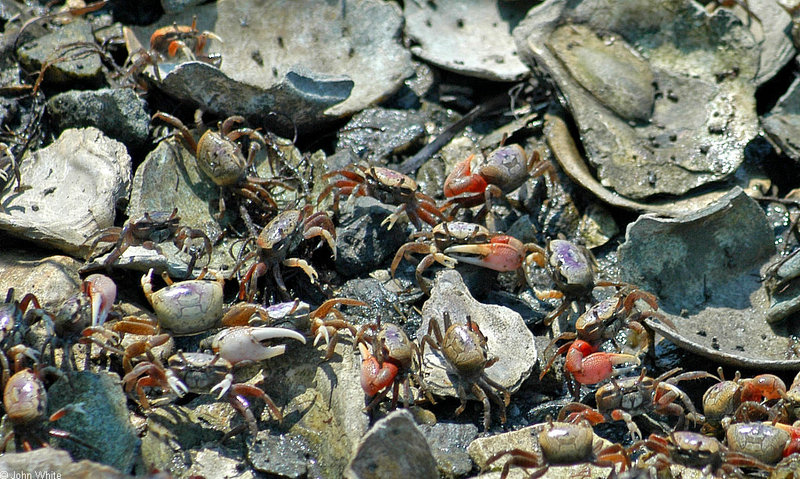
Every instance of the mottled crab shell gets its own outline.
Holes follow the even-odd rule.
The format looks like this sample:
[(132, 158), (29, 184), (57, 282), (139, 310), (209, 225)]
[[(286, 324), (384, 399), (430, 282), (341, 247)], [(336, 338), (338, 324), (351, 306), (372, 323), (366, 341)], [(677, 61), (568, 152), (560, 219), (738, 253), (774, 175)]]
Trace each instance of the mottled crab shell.
[(223, 285), (217, 281), (191, 280), (173, 284), (153, 293), (150, 300), (158, 318), (161, 327), (177, 335), (185, 335), (198, 334), (215, 326), (222, 315), (223, 305)]

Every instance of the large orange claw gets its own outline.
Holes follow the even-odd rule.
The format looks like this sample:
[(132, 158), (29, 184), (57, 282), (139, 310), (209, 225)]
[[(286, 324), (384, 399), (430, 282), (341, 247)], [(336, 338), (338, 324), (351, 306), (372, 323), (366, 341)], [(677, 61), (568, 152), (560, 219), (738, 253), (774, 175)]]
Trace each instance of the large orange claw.
[(587, 342), (580, 340), (576, 340), (567, 352), (565, 366), (570, 375), (577, 381), (582, 384), (596, 384), (619, 372), (613, 369), (613, 366), (628, 363), (633, 363), (639, 366), (640, 362), (638, 357), (628, 354), (597, 352)]
[[(488, 244), (462, 245), (454, 245), (445, 249), (444, 253), (462, 263), (471, 264), (491, 269), (497, 271), (514, 271), (521, 267), (524, 259), (525, 247), (522, 242), (511, 236), (502, 234), (494, 236)], [(454, 255), (451, 253), (464, 253), (478, 256), (464, 256)]]

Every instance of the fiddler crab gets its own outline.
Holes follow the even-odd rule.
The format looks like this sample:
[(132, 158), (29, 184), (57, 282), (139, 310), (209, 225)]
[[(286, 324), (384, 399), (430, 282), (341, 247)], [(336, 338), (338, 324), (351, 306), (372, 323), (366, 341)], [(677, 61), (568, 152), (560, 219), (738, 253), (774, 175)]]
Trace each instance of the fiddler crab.
[(616, 444), (605, 446), (601, 439), (596, 438), (592, 428), (584, 424), (575, 424), (551, 421), (542, 427), (537, 436), (541, 452), (531, 452), (520, 449), (513, 449), (495, 454), (487, 460), (487, 467), (501, 459), (507, 457), (501, 472), (501, 479), (505, 479), (508, 475), (511, 467), (520, 467), (526, 469), (537, 468), (525, 477), (530, 479), (544, 476), (551, 465), (569, 465), (587, 463), (600, 467), (610, 467), (615, 468), (618, 463), (621, 471), (631, 467), (631, 462), (628, 452), (623, 446)]
[(53, 428), (51, 424), (69, 413), (87, 413), (82, 408), (80, 403), (67, 405), (47, 417), (47, 394), (45, 386), (42, 380), (43, 375), (47, 373), (64, 374), (52, 367), (40, 368), (35, 364), (34, 369), (26, 368), (21, 368), (3, 384), (3, 404), (6, 415), (13, 427), (13, 431), (6, 436), (0, 444), (0, 453), (5, 451), (10, 441), (15, 438), (16, 450), (30, 451), (36, 447), (44, 447), (48, 445), (44, 437), (48, 436), (66, 439), (93, 450), (96, 448), (64, 430)]
[(168, 366), (164, 367), (157, 358), (150, 356), (148, 360), (140, 363), (122, 378), (122, 382), (127, 393), (135, 389), (141, 405), (146, 409), (151, 407), (143, 388), (148, 387), (158, 387), (181, 397), (188, 393), (216, 395), (217, 400), (225, 398), (243, 417), (252, 436), (257, 436), (257, 424), (246, 397), (263, 398), (276, 420), (282, 420), (282, 413), (269, 396), (261, 389), (255, 386), (234, 383), (232, 363), (217, 354), (179, 352), (168, 359)]
[[(410, 377), (413, 377), (419, 387), (424, 390), (424, 385), (420, 377), (415, 371), (414, 365), (415, 359), (418, 366), (422, 360), (420, 350), (416, 344), (410, 340), (403, 330), (397, 325), (392, 323), (383, 323), (366, 324), (359, 330), (356, 340), (362, 357), (361, 376), (361, 385), (366, 395), (373, 398), (365, 408), (365, 412), (371, 410), (392, 390), (393, 394), (392, 398), (391, 409), (395, 408), (398, 402), (399, 388), (402, 383), (404, 390), (404, 407), (409, 408), (411, 398)], [(426, 392), (429, 400), (434, 403), (433, 398)]]
[(648, 462), (654, 465), (658, 471), (666, 471), (673, 464), (679, 464), (689, 467), (702, 469), (703, 477), (746, 477), (739, 467), (755, 468), (765, 471), (772, 471), (772, 467), (746, 454), (734, 451), (722, 444), (715, 438), (688, 431), (673, 431), (667, 436), (652, 434), (646, 440), (640, 441), (633, 445), (630, 450), (644, 449)]
[[(705, 419), (702, 432), (709, 434), (718, 433), (734, 421), (744, 421), (749, 422), (754, 420), (753, 415), (757, 413), (770, 419), (777, 419), (781, 413), (780, 409), (789, 394), (783, 381), (777, 376), (770, 374), (763, 374), (750, 378), (742, 378), (738, 370), (732, 380), (725, 380), (722, 368), (718, 368), (719, 382), (709, 387), (703, 395), (702, 402)], [(765, 403), (769, 401), (774, 401), (784, 399), (775, 404), (775, 408), (766, 408)]]
[(411, 254), (426, 254), (416, 267), (416, 279), (423, 292), (430, 295), (430, 287), (423, 275), (424, 271), (435, 262), (452, 269), (459, 263), (470, 264), (498, 271), (517, 271), (523, 266), (528, 246), (512, 236), (491, 232), (485, 227), (472, 223), (453, 221), (438, 224), (430, 231), (423, 231), (412, 234), (414, 241), (404, 244), (397, 252), (391, 264), (390, 270), (393, 276), (402, 258), (411, 259)]
[[(256, 237), (249, 238), (242, 247), (239, 259), (233, 269), (235, 274), (245, 262), (257, 258), (257, 262), (250, 267), (240, 282), (240, 291), (239, 298), (252, 301), (256, 293), (256, 282), (259, 277), (271, 272), (280, 294), (286, 300), (290, 298), (281, 271), (280, 266), (300, 268), (314, 284), (318, 277), (315, 269), (305, 260), (298, 258), (288, 258), (289, 254), (296, 250), (302, 241), (317, 237), (323, 238), (330, 248), (335, 258), (336, 253), (335, 238), (335, 227), (326, 212), (314, 212), (310, 205), (302, 210), (287, 210), (280, 213), (268, 223)], [(250, 242), (255, 243), (256, 250), (244, 254)]]
[[(238, 303), (230, 308), (221, 320), (222, 326), (230, 328), (249, 326), (257, 329), (261, 325), (274, 323), (291, 319), (298, 320), (302, 318), (307, 320), (311, 334), (314, 338), (313, 346), (324, 340), (326, 344), (326, 361), (334, 356), (335, 347), (338, 342), (340, 330), (348, 330), (354, 336), (358, 335), (356, 328), (347, 322), (342, 312), (337, 309), (336, 305), (357, 306), (367, 306), (364, 302), (348, 298), (334, 298), (325, 301), (316, 309), (310, 312), (310, 306), (306, 303), (298, 300), (280, 303), (266, 307), (252, 303)], [(222, 352), (223, 344), (232, 333), (225, 333), (231, 329), (219, 333), (215, 339), (215, 350)], [(238, 362), (223, 353), (223, 357), (234, 363)], [(283, 329), (281, 328), (261, 328), (265, 329)]]
[[(634, 416), (645, 416), (651, 412), (678, 417), (677, 430), (682, 426), (688, 411), (693, 420), (700, 417), (688, 396), (675, 385), (680, 381), (716, 377), (704, 371), (696, 371), (675, 375), (680, 372), (680, 368), (673, 369), (656, 378), (646, 376), (646, 368), (642, 368), (641, 374), (637, 377), (629, 377), (610, 382), (598, 388), (595, 394), (597, 409), (593, 409), (589, 406), (574, 402), (565, 406), (559, 413), (559, 421), (564, 420), (574, 423), (585, 420), (594, 425), (608, 421), (624, 421), (631, 436), (636, 440), (641, 439), (642, 435), (638, 427), (633, 421)], [(683, 406), (675, 404), (678, 399)]]
[(768, 422), (748, 422), (732, 424), (726, 427), (725, 434), (726, 443), (732, 451), (744, 454), (764, 463), (769, 464), (775, 464), (783, 458), (800, 452), (800, 428), (777, 422), (770, 421)]
[(26, 293), (20, 301), (14, 300), (14, 289), (10, 288), (8, 292), (4, 303), (0, 304), (0, 363), (2, 367), (2, 380), (4, 384), (10, 379), (11, 373), (8, 356), (13, 356), (15, 364), (15, 370), (21, 370), (21, 358), (26, 357), (34, 361), (38, 361), (39, 352), (23, 344), (30, 326), (30, 316), (26, 315), (29, 306), (33, 306), (33, 310), (42, 310), (37, 297), (32, 293)]
[[(150, 46), (149, 50), (141, 48), (130, 53), (129, 61), (131, 65), (128, 71), (128, 75), (137, 75), (142, 72), (147, 64), (153, 65), (157, 80), (161, 81), (160, 72), (158, 68), (158, 62), (177, 56), (180, 51), (187, 60), (199, 60), (219, 67), (222, 58), (218, 55), (209, 55), (204, 52), (209, 39), (223, 43), (222, 39), (214, 33), (209, 31), (198, 31), (197, 26), (197, 18), (193, 17), (192, 25), (179, 25), (175, 24), (159, 28), (153, 32), (150, 38)], [(133, 34), (128, 31), (124, 31), (130, 45), (135, 43), (129, 37)]]
[[(640, 364), (637, 356), (647, 350), (650, 344), (650, 334), (639, 321), (643, 317), (653, 315), (658, 307), (656, 296), (634, 287), (628, 287), (591, 307), (578, 318), (575, 324), (575, 332), (565, 332), (553, 339), (544, 350), (545, 357), (550, 349), (561, 340), (567, 340), (550, 358), (540, 373), (540, 381), (550, 369), (556, 358), (563, 354), (566, 355), (564, 369), (569, 377), (581, 384), (597, 384), (614, 374), (613, 366), (628, 363)], [(637, 355), (602, 352), (598, 350), (603, 342), (609, 340), (616, 342), (616, 338), (622, 330), (627, 330), (626, 338), (636, 347)], [(637, 300), (641, 300), (653, 310), (641, 312), (636, 306)], [(659, 315), (659, 319), (674, 328), (673, 323)]]
[(445, 331), (444, 337), (438, 322), (435, 318), (430, 321), (427, 334), (422, 338), (421, 354), (424, 355), (424, 349), (426, 344), (443, 355), (448, 365), (459, 378), (456, 388), (461, 403), (454, 413), (458, 415), (466, 409), (467, 394), (464, 384), (475, 397), (483, 403), (484, 421), (484, 430), (488, 432), (491, 422), (491, 411), (490, 400), (496, 403), (500, 409), (501, 424), (506, 422), (506, 407), (510, 402), (510, 394), (508, 390), (485, 374), (485, 369), (497, 362), (498, 358), (489, 358), (486, 343), (486, 338), (468, 315), (465, 324), (451, 324), (449, 312), (444, 312), (443, 318)]
[[(109, 227), (99, 232), (94, 238), (86, 258), (87, 262), (92, 258), (98, 245), (102, 243), (114, 243), (113, 249), (103, 262), (104, 266), (108, 267), (116, 262), (130, 246), (142, 246), (148, 249), (153, 249), (160, 253), (159, 244), (171, 239), (177, 248), (182, 251), (188, 250), (191, 260), (187, 270), (191, 272), (198, 257), (205, 253), (210, 262), (212, 250), (211, 241), (203, 231), (180, 225), (180, 218), (176, 207), (171, 213), (161, 212), (145, 212), (141, 217), (129, 219), (122, 227)], [(194, 239), (203, 239), (203, 249), (198, 253), (191, 247)]]
[(318, 197), (317, 203), (324, 199), (334, 190), (334, 210), (338, 212), (338, 204), (341, 196), (350, 196), (351, 200), (358, 196), (371, 196), (386, 204), (398, 205), (397, 209), (380, 224), (388, 224), (389, 231), (404, 212), (417, 230), (422, 230), (422, 221), (433, 227), (441, 221), (446, 220), (433, 199), (418, 190), (417, 183), (410, 177), (394, 170), (382, 167), (351, 164), (344, 169), (332, 171), (323, 176), (324, 181), (340, 175), (345, 178), (331, 182)]
[(534, 262), (540, 267), (545, 268), (556, 286), (557, 290), (541, 291), (534, 288), (534, 292), (539, 300), (556, 299), (562, 299), (561, 305), (544, 319), (545, 326), (549, 326), (553, 320), (562, 315), (572, 303), (578, 302), (584, 305), (589, 302), (592, 291), (595, 287), (610, 286), (623, 287), (628, 285), (624, 283), (607, 281), (598, 281), (596, 277), (597, 271), (596, 259), (589, 249), (562, 239), (548, 240), (545, 248), (531, 243), (530, 248), (533, 252), (528, 256), (528, 260)]
[[(268, 187), (277, 186), (293, 191), (294, 187), (277, 178), (260, 178), (254, 174), (254, 161), (256, 152), (263, 146), (267, 145), (267, 140), (256, 130), (244, 127), (234, 129), (235, 124), (246, 121), (242, 116), (232, 116), (219, 123), (217, 131), (209, 129), (204, 132), (199, 140), (195, 140), (191, 132), (178, 118), (163, 112), (158, 112), (153, 115), (153, 120), (159, 119), (178, 129), (185, 145), (195, 157), (198, 165), (205, 175), (221, 189), (217, 218), (221, 218), (226, 210), (224, 195), (225, 189), (254, 204), (261, 212), (270, 213), (278, 212), (279, 208)], [(250, 139), (248, 154), (246, 159), (237, 140), (244, 137)]]
[(484, 205), (477, 217), (487, 216), (487, 224), (494, 231), (491, 209), (492, 197), (505, 198), (506, 194), (521, 186), (530, 177), (535, 177), (549, 171), (552, 176), (552, 165), (547, 161), (540, 161), (540, 156), (537, 150), (529, 157), (519, 144), (502, 145), (487, 156), (476, 157), (474, 154), (456, 165), (455, 169), (448, 175), (444, 183), (444, 195), (447, 199), (440, 211), (445, 211), (452, 206), (451, 217), (458, 209)]
[[(101, 328), (110, 313), (117, 294), (117, 287), (112, 279), (102, 274), (93, 274), (86, 277), (82, 282), (79, 292), (68, 298), (55, 313), (40, 308), (29, 310), (29, 314), (34, 318), (43, 320), (47, 332), (47, 339), (42, 349), (43, 353), (50, 345), (50, 363), (55, 365), (55, 353), (54, 348), (60, 345), (63, 350), (62, 368), (76, 367), (72, 346), (76, 344), (90, 344), (94, 342), (93, 338), (87, 338), (83, 333), (86, 329)], [(86, 361), (87, 368), (91, 354), (86, 354)]]

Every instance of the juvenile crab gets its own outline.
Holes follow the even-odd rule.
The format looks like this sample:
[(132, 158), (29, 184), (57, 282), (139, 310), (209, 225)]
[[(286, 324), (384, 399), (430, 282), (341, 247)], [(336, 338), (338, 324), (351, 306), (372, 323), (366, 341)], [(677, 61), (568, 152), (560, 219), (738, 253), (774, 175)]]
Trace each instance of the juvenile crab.
[(153, 64), (156, 78), (161, 81), (158, 63), (168, 58), (173, 58), (181, 51), (187, 60), (197, 60), (219, 66), (221, 61), (220, 55), (209, 55), (204, 53), (207, 44), (210, 39), (223, 43), (222, 39), (211, 31), (200, 32), (197, 28), (197, 18), (193, 17), (192, 25), (179, 25), (175, 24), (157, 29), (153, 32), (150, 38), (150, 46), (149, 50), (142, 48), (138, 41), (134, 41), (132, 33), (125, 26), (123, 30), (130, 53), (129, 59), (126, 63), (130, 63), (127, 75), (137, 75), (142, 72), (147, 64)]
[(530, 177), (539, 176), (545, 172), (552, 172), (552, 165), (547, 161), (540, 161), (540, 156), (537, 150), (529, 157), (519, 144), (503, 145), (492, 151), (487, 157), (472, 155), (458, 164), (447, 177), (444, 183), (444, 195), (447, 199), (440, 211), (446, 211), (450, 206), (454, 206), (451, 216), (460, 208), (466, 208), (484, 204), (477, 217), (482, 217), (488, 214), (487, 223), (492, 231), (495, 230), (491, 212), (492, 197), (505, 198), (506, 193), (510, 192), (521, 186)]
[(562, 239), (549, 240), (545, 248), (530, 243), (530, 249), (534, 251), (527, 258), (536, 263), (539, 267), (546, 268), (557, 289), (548, 291), (533, 290), (539, 300), (554, 299), (562, 299), (562, 304), (544, 319), (545, 326), (549, 326), (553, 320), (559, 317), (573, 303), (578, 303), (582, 306), (590, 302), (592, 290), (598, 286), (614, 286), (618, 287), (629, 286), (623, 283), (606, 281), (597, 281), (597, 264), (593, 254), (587, 248)]
[(778, 418), (781, 412), (782, 402), (774, 404), (774, 409), (767, 408), (762, 402), (778, 400), (787, 396), (786, 386), (780, 378), (771, 374), (763, 374), (750, 378), (742, 379), (738, 370), (732, 380), (726, 380), (721, 367), (717, 369), (720, 381), (707, 389), (702, 398), (702, 402), (705, 421), (702, 431), (707, 434), (713, 434), (721, 432), (733, 421), (750, 421), (756, 419), (752, 416), (757, 413), (772, 419)]
[[(508, 235), (492, 233), (486, 228), (478, 224), (455, 221), (437, 224), (431, 231), (422, 231), (411, 234), (414, 241), (404, 244), (397, 252), (391, 264), (390, 271), (393, 276), (398, 265), (403, 258), (410, 259), (412, 253), (425, 254), (416, 269), (416, 278), (418, 284), (425, 294), (430, 294), (430, 286), (422, 273), (435, 262), (452, 269), (460, 262), (479, 266), (498, 271), (515, 271), (522, 267), (528, 246)], [(454, 255), (454, 253), (464, 253), (475, 256)]]
[(314, 212), (310, 205), (302, 210), (287, 210), (280, 213), (265, 226), (257, 237), (248, 239), (240, 250), (244, 252), (250, 242), (254, 242), (257, 250), (244, 254), (233, 268), (235, 274), (244, 263), (254, 258), (260, 260), (250, 267), (240, 282), (239, 298), (252, 301), (256, 292), (256, 280), (271, 271), (279, 292), (285, 300), (291, 299), (279, 266), (295, 267), (300, 268), (310, 279), (313, 284), (318, 277), (316, 270), (305, 260), (298, 258), (287, 258), (299, 245), (302, 241), (321, 236), (326, 242), (335, 256), (336, 252), (335, 241), (335, 227), (326, 212)]
[[(422, 363), (421, 353), (416, 343), (412, 342), (400, 327), (392, 323), (383, 323), (379, 321), (374, 324), (366, 324), (359, 330), (356, 340), (362, 357), (361, 378), (362, 388), (367, 395), (374, 398), (364, 409), (368, 411), (375, 407), (388, 393), (391, 388), (393, 392), (391, 410), (396, 407), (398, 400), (400, 383), (404, 388), (404, 407), (409, 408), (411, 398), (410, 377), (414, 378), (420, 388), (424, 389), (424, 385), (419, 375), (414, 371), (414, 363), (415, 357), (417, 366)], [(433, 403), (432, 397), (428, 394), (429, 399)]]
[[(263, 214), (271, 214), (279, 210), (278, 204), (266, 187), (279, 186), (292, 191), (294, 187), (277, 178), (260, 178), (254, 174), (254, 161), (256, 152), (263, 146), (267, 145), (265, 138), (256, 130), (249, 128), (232, 129), (236, 123), (242, 123), (246, 120), (240, 116), (231, 116), (218, 124), (218, 131), (206, 130), (197, 142), (189, 130), (178, 118), (163, 112), (157, 112), (152, 119), (159, 119), (178, 129), (185, 145), (195, 157), (199, 167), (221, 190), (217, 217), (221, 218), (226, 209), (223, 191), (228, 189), (238, 196), (253, 203)], [(240, 145), (235, 142), (244, 136), (250, 139), (248, 157), (243, 155)]]
[(322, 176), (325, 181), (338, 175), (345, 178), (330, 183), (318, 197), (317, 204), (335, 190), (334, 197), (334, 210), (338, 210), (338, 203), (341, 196), (371, 196), (386, 204), (398, 205), (397, 209), (380, 224), (387, 224), (390, 230), (404, 212), (417, 230), (422, 230), (422, 221), (433, 227), (440, 221), (446, 220), (432, 198), (419, 191), (417, 184), (411, 177), (390, 169), (381, 167), (350, 164), (345, 169), (332, 171)]
[(99, 232), (94, 238), (86, 258), (88, 262), (94, 255), (96, 247), (101, 243), (114, 242), (113, 249), (103, 262), (104, 266), (108, 267), (116, 262), (130, 246), (142, 246), (148, 249), (153, 249), (160, 253), (159, 244), (171, 239), (177, 248), (182, 251), (187, 248), (192, 257), (188, 267), (190, 274), (199, 255), (191, 248), (193, 239), (203, 239), (203, 248), (200, 252), (201, 257), (204, 251), (210, 262), (212, 250), (211, 241), (203, 231), (185, 226), (181, 226), (177, 207), (170, 214), (163, 212), (145, 212), (141, 217), (128, 219), (122, 227), (109, 227)]
[(258, 430), (256, 420), (249, 408), (249, 404), (245, 396), (263, 399), (276, 419), (282, 420), (282, 414), (270, 397), (260, 388), (245, 384), (235, 384), (232, 371), (233, 365), (218, 355), (202, 353), (187, 353), (179, 352), (169, 358), (166, 369), (156, 358), (151, 356), (149, 361), (141, 362), (130, 372), (123, 377), (122, 382), (127, 393), (135, 389), (141, 405), (146, 409), (151, 407), (143, 388), (148, 387), (158, 387), (164, 390), (168, 390), (180, 397), (189, 392), (199, 394), (216, 394), (218, 400), (224, 397), (244, 418), (252, 436), (256, 437)]
[[(639, 321), (642, 317), (654, 315), (658, 305), (655, 295), (633, 287), (623, 289), (616, 294), (594, 305), (579, 317), (575, 324), (575, 332), (565, 332), (553, 339), (545, 349), (544, 355), (559, 341), (568, 339), (550, 358), (540, 374), (540, 381), (550, 369), (555, 359), (564, 353), (567, 359), (564, 366), (568, 375), (581, 384), (595, 384), (609, 377), (612, 373), (612, 365), (627, 363), (639, 363), (637, 356), (648, 349), (650, 342), (650, 334)], [(616, 342), (616, 338), (623, 329), (629, 331), (626, 338), (635, 348), (637, 355), (600, 352), (599, 347), (605, 341), (610, 340)], [(636, 307), (637, 300), (643, 300), (652, 310), (643, 312)], [(659, 315), (659, 319), (674, 328), (672, 322)]]
[[(652, 412), (659, 414), (677, 416), (679, 419), (675, 429), (681, 428), (688, 410), (692, 418), (700, 417), (688, 396), (675, 385), (680, 381), (704, 378), (715, 378), (715, 376), (703, 371), (689, 372), (674, 376), (681, 368), (676, 368), (667, 372), (656, 378), (646, 376), (646, 368), (642, 368), (641, 374), (637, 377), (631, 377), (613, 381), (602, 386), (594, 393), (597, 405), (596, 410), (586, 405), (574, 402), (565, 406), (559, 413), (559, 421), (576, 422), (586, 420), (593, 424), (603, 423), (607, 420), (624, 421), (632, 437), (637, 440), (642, 438), (639, 428), (633, 421), (633, 416), (646, 416)], [(679, 399), (684, 407), (674, 402)]]
[(0, 452), (4, 452), (12, 439), (16, 440), (16, 450), (30, 451), (36, 447), (44, 447), (48, 445), (43, 437), (47, 435), (70, 440), (90, 449), (97, 450), (92, 446), (86, 443), (67, 431), (51, 427), (51, 424), (69, 413), (75, 412), (85, 414), (80, 404), (70, 404), (46, 417), (47, 405), (47, 393), (41, 377), (43, 371), (26, 368), (17, 372), (4, 384), (3, 403), (6, 415), (13, 426), (13, 431), (6, 436), (0, 444)]
[(551, 465), (568, 465), (588, 463), (601, 467), (610, 467), (615, 468), (619, 463), (621, 472), (632, 465), (627, 450), (618, 444), (604, 446), (603, 441), (596, 438), (591, 427), (583, 424), (574, 424), (559, 422), (549, 422), (539, 432), (537, 436), (541, 452), (531, 452), (520, 449), (514, 449), (498, 453), (489, 458), (487, 462), (487, 467), (504, 457), (509, 456), (503, 467), (500, 478), (505, 479), (508, 475), (511, 467), (519, 467), (527, 469), (532, 468), (538, 468), (525, 477), (529, 479), (538, 478), (545, 474)]
[(644, 448), (647, 456), (655, 456), (652, 462), (659, 471), (667, 470), (673, 464), (679, 464), (690, 467), (702, 469), (703, 477), (745, 477), (744, 473), (738, 468), (743, 467), (755, 468), (765, 471), (772, 471), (772, 467), (748, 455), (732, 451), (714, 438), (697, 433), (685, 431), (673, 431), (667, 437), (651, 434), (648, 439), (640, 441), (629, 449), (633, 450)]
[[(499, 359), (495, 358), (489, 359), (486, 344), (486, 339), (477, 325), (467, 315), (466, 324), (451, 324), (449, 313), (445, 312), (443, 316), (445, 332), (443, 337), (437, 320), (431, 319), (428, 329), (428, 333), (422, 338), (421, 354), (424, 355), (424, 348), (426, 344), (442, 353), (448, 365), (459, 378), (456, 388), (461, 404), (455, 411), (456, 416), (462, 413), (466, 407), (467, 395), (463, 382), (477, 399), (483, 402), (484, 420), (484, 430), (488, 432), (491, 422), (491, 413), (490, 399), (497, 404), (500, 409), (500, 415), (501, 423), (505, 423), (506, 418), (505, 409), (510, 402), (510, 394), (507, 389), (490, 378), (485, 373), (485, 369), (493, 365)], [(497, 392), (503, 395), (502, 400)]]

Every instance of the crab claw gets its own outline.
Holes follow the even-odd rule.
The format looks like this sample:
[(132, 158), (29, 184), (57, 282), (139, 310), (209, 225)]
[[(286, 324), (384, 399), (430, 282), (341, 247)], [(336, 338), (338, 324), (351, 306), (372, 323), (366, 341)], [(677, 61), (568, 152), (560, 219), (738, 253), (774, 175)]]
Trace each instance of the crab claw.
[(167, 382), (170, 388), (177, 396), (182, 397), (189, 391), (188, 387), (170, 370), (166, 371)]
[(232, 327), (222, 331), (215, 336), (212, 343), (213, 351), (232, 364), (244, 361), (262, 361), (283, 354), (285, 351), (286, 345), (267, 346), (269, 340), (280, 338), (288, 338), (295, 339), (305, 344), (305, 337), (296, 331), (284, 328), (264, 327)]
[(100, 274), (92, 274), (85, 279), (83, 283), (84, 292), (89, 295), (91, 304), (92, 314), (92, 326), (99, 326), (103, 324), (111, 309), (116, 298), (117, 292), (117, 287), (113, 280), (107, 276)]
[[(522, 242), (508, 235), (497, 235), (491, 238), (490, 243), (467, 245), (454, 245), (445, 249), (443, 253), (460, 262), (479, 266), (498, 271), (514, 271), (521, 267), (524, 259), (525, 247)], [(466, 256), (454, 255), (451, 253), (464, 253), (478, 256)]]
[(233, 383), (233, 375), (230, 373), (228, 373), (223, 380), (212, 388), (211, 387), (210, 393), (213, 394), (216, 390), (220, 390), (216, 400), (220, 400), (224, 395), (228, 393)]
[(622, 364), (631, 363), (639, 365), (640, 361), (638, 357), (628, 354), (597, 352), (584, 356), (581, 353), (571, 354), (578, 350), (571, 349), (567, 354), (565, 366), (567, 370), (575, 380), (582, 384), (596, 384), (610, 377), (632, 369), (633, 368), (614, 369), (613, 366)]

